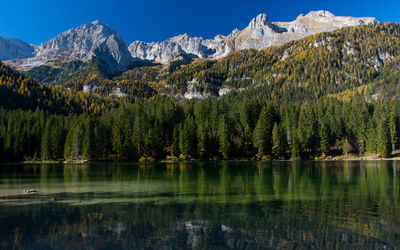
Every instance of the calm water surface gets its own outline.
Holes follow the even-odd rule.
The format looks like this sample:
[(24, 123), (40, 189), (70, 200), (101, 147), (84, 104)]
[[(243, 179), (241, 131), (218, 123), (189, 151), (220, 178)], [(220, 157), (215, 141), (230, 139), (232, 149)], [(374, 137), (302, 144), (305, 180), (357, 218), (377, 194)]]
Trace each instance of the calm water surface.
[[(356, 162), (279, 162), (265, 163), (253, 162), (231, 163), (163, 163), (147, 165), (133, 164), (42, 165), (0, 165), (0, 249), (22, 248), (27, 249), (92, 249), (188, 249), (266, 249), (285, 248), (354, 249), (395, 249), (400, 248), (400, 208), (399, 203), (400, 161)], [(23, 194), (23, 189), (38, 189), (36, 194)]]

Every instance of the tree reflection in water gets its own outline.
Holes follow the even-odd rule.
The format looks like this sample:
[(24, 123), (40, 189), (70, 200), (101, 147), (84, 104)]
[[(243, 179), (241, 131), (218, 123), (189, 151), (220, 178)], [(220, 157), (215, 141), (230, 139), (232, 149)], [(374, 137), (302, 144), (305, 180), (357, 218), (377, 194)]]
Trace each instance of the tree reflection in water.
[[(125, 164), (111, 164), (24, 166), (3, 166), (0, 178), (0, 249), (16, 248), (158, 248), (232, 248), (236, 249), (308, 247), (313, 248), (396, 248), (399, 244), (399, 185), (397, 163), (392, 161), (366, 162), (271, 162), (267, 163), (251, 162), (153, 164), (149, 165)], [(25, 195), (20, 192), (28, 186), (39, 190), (38, 194)]]

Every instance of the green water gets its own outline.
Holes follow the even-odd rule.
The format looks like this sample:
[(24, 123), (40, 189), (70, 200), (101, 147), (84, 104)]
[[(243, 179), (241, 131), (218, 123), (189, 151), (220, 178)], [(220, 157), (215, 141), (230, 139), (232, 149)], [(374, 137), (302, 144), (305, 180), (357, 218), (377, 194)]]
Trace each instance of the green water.
[[(400, 162), (391, 161), (355, 162), (279, 162), (263, 163), (257, 162), (223, 163), (129, 164), (45, 165), (0, 165), (0, 249), (93, 249), (227, 249), (261, 249), (292, 248), (341, 249), (384, 248), (391, 249), (400, 247), (400, 208), (399, 204)], [(35, 194), (24, 194), (23, 189), (37, 189)]]

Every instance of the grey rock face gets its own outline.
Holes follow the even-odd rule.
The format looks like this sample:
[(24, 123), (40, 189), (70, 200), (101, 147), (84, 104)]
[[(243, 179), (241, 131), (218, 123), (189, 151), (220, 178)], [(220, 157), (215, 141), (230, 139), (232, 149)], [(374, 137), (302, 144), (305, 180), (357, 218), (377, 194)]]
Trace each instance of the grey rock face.
[(43, 43), (37, 47), (34, 53), (34, 57), (18, 61), (18, 63), (23, 67), (29, 67), (41, 65), (55, 60), (66, 61), (78, 60), (87, 61), (94, 57), (96, 57), (108, 65), (111, 71), (122, 71), (128, 68), (133, 60), (128, 50), (128, 46), (122, 37), (113, 29), (107, 25), (97, 21), (95, 21), (64, 32), (52, 39)]
[(76, 60), (87, 61), (94, 57), (98, 58), (108, 66), (111, 71), (117, 72), (126, 70), (134, 60), (144, 60), (158, 62), (165, 64), (175, 60), (177, 55), (185, 55), (191, 58), (212, 58), (216, 59), (224, 57), (234, 50), (249, 49), (261, 49), (272, 46), (278, 46), (290, 41), (300, 39), (317, 33), (330, 31), (347, 26), (373, 24), (379, 22), (374, 18), (367, 17), (361, 18), (335, 16), (327, 11), (312, 11), (306, 15), (301, 15), (291, 22), (272, 22), (265, 14), (261, 14), (254, 18), (244, 30), (235, 29), (228, 36), (218, 35), (211, 39), (206, 39), (199, 37), (191, 37), (186, 34), (177, 36), (162, 42), (156, 42), (148, 43), (140, 41), (136, 41), (127, 46), (123, 38), (111, 27), (98, 21), (82, 25), (64, 32), (52, 39), (37, 46), (31, 45), (17, 39), (0, 38), (0, 60), (11, 60), (10, 64), (22, 70), (45, 64), (50, 64), (56, 61), (69, 61)]
[(273, 22), (268, 18), (266, 14), (261, 14), (254, 18), (245, 29), (241, 30), (235, 29), (228, 36), (218, 35), (213, 39), (195, 38), (190, 37), (186, 34), (169, 39), (163, 42), (148, 43), (136, 41), (129, 46), (129, 50), (132, 56), (142, 59), (164, 63), (171, 62), (173, 53), (178, 52), (187, 54), (193, 58), (220, 58), (225, 56), (234, 50), (247, 49), (261, 49), (272, 46), (281, 45), (287, 42), (303, 38), (309, 35), (325, 32), (348, 26), (371, 24), (379, 22), (374, 18), (368, 17), (360, 17), (362, 18), (334, 16), (330, 11), (312, 11), (306, 15), (301, 15), (295, 20), (291, 22)]
[(22, 41), (22, 40), (10, 38), (6, 38), (0, 37), (0, 60), (4, 60), (19, 59), (23, 58), (32, 57), (34, 54), (35, 47), (34, 46)]
[(178, 54), (184, 53), (193, 58), (205, 58), (212, 54), (216, 53), (215, 49), (217, 48), (218, 40), (223, 42), (225, 38), (223, 37), (216, 37), (215, 40), (211, 40), (200, 38), (195, 37), (195, 38), (190, 37), (186, 34), (178, 36), (169, 39), (163, 42), (150, 43), (146, 43), (141, 41), (136, 41), (130, 44), (129, 49), (133, 58), (139, 58), (144, 60), (155, 61), (163, 63), (168, 63), (173, 59), (173, 55)]

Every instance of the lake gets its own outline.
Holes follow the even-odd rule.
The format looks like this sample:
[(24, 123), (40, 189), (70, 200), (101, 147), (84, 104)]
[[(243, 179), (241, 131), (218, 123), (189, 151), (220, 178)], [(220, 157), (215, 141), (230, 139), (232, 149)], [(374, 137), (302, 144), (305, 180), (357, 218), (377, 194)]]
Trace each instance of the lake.
[[(399, 203), (400, 161), (351, 161), (341, 162), (296, 161), (292, 162), (226, 162), (141, 164), (137, 163), (95, 163), (79, 165), (46, 164), (42, 165), (0, 164), (0, 249), (24, 248), (29, 249), (53, 249), (57, 248), (82, 249), (188, 249), (234, 249), (317, 248), (321, 249), (366, 248), (384, 248), (391, 249), (400, 247), (400, 207)], [(38, 193), (24, 194), (24, 189), (36, 189)]]

